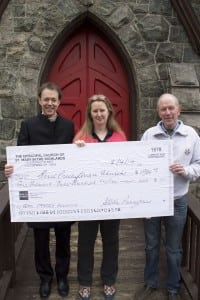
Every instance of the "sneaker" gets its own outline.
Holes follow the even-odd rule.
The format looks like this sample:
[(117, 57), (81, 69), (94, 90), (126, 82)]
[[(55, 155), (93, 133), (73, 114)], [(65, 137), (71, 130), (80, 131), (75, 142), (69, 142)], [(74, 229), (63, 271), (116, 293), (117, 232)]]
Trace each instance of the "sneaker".
[(114, 286), (112, 286), (104, 285), (104, 299), (107, 300), (113, 300), (115, 296), (116, 292), (116, 290)]
[(90, 299), (91, 289), (90, 287), (85, 287), (83, 286), (79, 288), (79, 290), (77, 300), (88, 300)]

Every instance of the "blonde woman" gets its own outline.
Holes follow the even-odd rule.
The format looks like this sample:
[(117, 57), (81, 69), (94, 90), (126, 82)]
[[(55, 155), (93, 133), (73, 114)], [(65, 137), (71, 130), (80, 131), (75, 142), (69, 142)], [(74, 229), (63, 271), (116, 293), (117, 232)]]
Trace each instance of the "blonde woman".
[[(79, 222), (78, 253), (78, 266), (77, 264), (78, 280), (80, 285), (77, 300), (86, 300), (90, 299), (91, 295), (92, 277), (94, 261), (94, 246), (98, 231), (100, 229), (102, 239), (103, 253), (101, 268), (100, 272), (103, 286), (104, 298), (106, 300), (113, 300), (116, 292), (115, 286), (114, 285), (116, 280), (118, 269), (119, 236), (119, 230), (120, 220), (97, 220), (93, 221), (83, 221)], [(74, 142), (80, 146), (84, 146), (87, 143), (114, 142), (126, 141), (126, 137), (116, 120), (114, 116), (113, 106), (108, 98), (103, 95), (93, 95), (88, 101), (85, 121), (82, 127), (75, 137)]]

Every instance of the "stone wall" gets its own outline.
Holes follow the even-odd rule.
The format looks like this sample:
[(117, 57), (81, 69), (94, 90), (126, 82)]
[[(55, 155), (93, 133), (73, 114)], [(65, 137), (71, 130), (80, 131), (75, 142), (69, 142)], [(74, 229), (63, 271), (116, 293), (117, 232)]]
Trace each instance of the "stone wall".
[(192, 6), (199, 21), (200, 23), (200, 5), (199, 0), (190, 0)]
[[(8, 5), (0, 21), (0, 127), (0, 182), (5, 181), (2, 169), (5, 162), (5, 149), (7, 145), (15, 145), (21, 120), (37, 113), (37, 103), (36, 94), (37, 88), (41, 81), (45, 67), (48, 63), (48, 57), (58, 38), (63, 33), (73, 29), (73, 24), (84, 22), (84, 18), (92, 18), (97, 27), (103, 27), (116, 42), (119, 48), (129, 63), (135, 80), (137, 96), (137, 107), (138, 137), (148, 127), (153, 125), (157, 120), (155, 109), (158, 96), (162, 93), (168, 91), (178, 96), (182, 104), (183, 112), (182, 117), (185, 122), (194, 126), (200, 133), (200, 95), (199, 91), (200, 75), (200, 58), (193, 50), (184, 29), (172, 8), (170, 0), (43, 0), (11, 0)], [(200, 10), (200, 4), (194, 1), (196, 7)]]

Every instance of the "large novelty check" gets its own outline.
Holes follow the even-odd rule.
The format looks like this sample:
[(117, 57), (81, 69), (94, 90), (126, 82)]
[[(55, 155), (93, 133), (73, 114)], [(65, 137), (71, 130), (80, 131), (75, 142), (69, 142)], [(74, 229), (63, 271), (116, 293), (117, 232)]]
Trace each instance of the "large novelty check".
[(11, 222), (18, 222), (63, 221), (76, 220), (117, 219), (173, 215), (173, 176), (169, 170), (169, 166), (172, 162), (172, 145), (170, 141), (148, 142), (120, 142), (87, 144), (83, 147), (79, 147), (74, 144), (70, 145), (19, 146), (7, 147), (7, 162), (14, 165), (14, 171), (9, 180), (9, 189), (11, 213)]

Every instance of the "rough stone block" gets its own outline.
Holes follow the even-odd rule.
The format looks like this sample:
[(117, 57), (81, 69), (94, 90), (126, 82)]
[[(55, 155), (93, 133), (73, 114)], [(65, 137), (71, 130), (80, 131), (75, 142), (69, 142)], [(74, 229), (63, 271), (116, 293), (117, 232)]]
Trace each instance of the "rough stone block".
[(2, 119), (4, 120), (0, 120), (0, 139), (7, 140), (12, 140), (10, 139), (14, 138), (15, 126), (15, 122), (14, 120), (6, 119)]
[(140, 87), (141, 95), (144, 97), (158, 97), (164, 92), (162, 84), (162, 82), (157, 80), (158, 81), (151, 81), (143, 83), (140, 83)]
[(132, 4), (131, 2), (130, 6), (135, 14), (147, 14), (149, 10), (149, 5), (145, 4)]
[(97, 2), (95, 1), (94, 5), (89, 8), (89, 10), (95, 14), (99, 14), (97, 15), (102, 16), (107, 17), (111, 15), (117, 7), (116, 2), (114, 3), (111, 1), (105, 0), (101, 0), (103, 1)]
[(140, 82), (149, 81), (154, 81), (158, 80), (158, 76), (157, 72), (156, 67), (155, 65), (151, 65), (151, 66), (144, 67), (139, 69), (138, 72), (138, 79)]
[(110, 17), (109, 24), (110, 22), (111, 26), (117, 29), (118, 29), (127, 24), (131, 22), (134, 17), (133, 14), (132, 10), (130, 9), (128, 5), (126, 5), (119, 7)]
[(200, 111), (200, 97), (199, 88), (175, 88), (175, 87), (171, 89), (171, 93), (175, 95), (179, 100), (181, 104), (183, 112), (184, 111)]
[(182, 63), (180, 64), (170, 64), (170, 73), (171, 85), (174, 86), (199, 86), (199, 83), (197, 77), (195, 66), (191, 64), (186, 64)]
[(133, 60), (132, 60), (135, 65), (136, 63), (137, 68), (154, 64), (154, 56), (150, 53), (143, 51), (139, 51), (143, 49), (142, 48), (140, 48), (138, 53), (137, 53), (133, 56)]
[(158, 0), (160, 1), (155, 0), (151, 0), (150, 3), (150, 9), (149, 7), (150, 13), (151, 13), (166, 15), (167, 15), (171, 16), (172, 14), (172, 7), (170, 1), (166, 0)]
[(25, 5), (16, 5), (14, 6), (13, 7), (13, 13), (14, 17), (24, 17), (25, 15)]
[(192, 48), (189, 45), (184, 48), (184, 53), (183, 62), (190, 63), (200, 63), (200, 56), (196, 54)]
[(169, 69), (168, 64), (161, 64), (159, 65), (158, 66), (159, 79), (161, 80), (165, 80), (165, 81), (169, 79)]
[(130, 42), (134, 44), (135, 45), (140, 42), (141, 42), (141, 37), (136, 27), (134, 22), (130, 23), (132, 24), (128, 24), (124, 26), (119, 30), (119, 34), (122, 39), (125, 43), (129, 43)]
[(83, 5), (87, 6), (90, 6), (94, 4), (94, 0), (82, 0), (80, 1)]
[(1, 69), (0, 72), (0, 89), (7, 90), (13, 90), (15, 88), (16, 84), (17, 75), (16, 72), (18, 71), (14, 70), (13, 69), (13, 65), (12, 68), (8, 69)]
[(32, 38), (31, 36), (28, 42), (28, 46), (29, 44), (30, 50), (32, 50), (33, 52), (42, 53), (40, 52), (45, 52), (46, 48), (46, 46), (42, 38), (40, 38), (36, 36), (32, 36)]
[(178, 43), (179, 42), (186, 43), (188, 42), (188, 38), (185, 31), (183, 27), (179, 26), (171, 26), (170, 31), (170, 35), (169, 39), (170, 41)]
[(26, 18), (26, 17), (24, 18), (15, 18), (14, 21), (14, 31), (17, 32), (31, 32), (34, 26), (34, 19)]
[(153, 110), (143, 110), (141, 117), (141, 133), (145, 133), (143, 132), (150, 127), (155, 126), (156, 124), (159, 120), (158, 115), (157, 117), (157, 112), (154, 108)]
[(173, 62), (177, 63), (182, 62), (183, 49), (181, 45), (174, 43), (162, 43), (158, 48), (156, 56), (156, 62), (159, 63), (168, 63)]
[(8, 99), (5, 98), (1, 100), (2, 104), (2, 116), (5, 118), (16, 119), (20, 119), (27, 118), (35, 114), (36, 114), (36, 112), (37, 100), (33, 99), (31, 100), (27, 99), (22, 96), (18, 95), (17, 97), (15, 96), (14, 95), (14, 99)]
[(139, 28), (142, 35), (146, 41), (155, 41), (159, 42), (162, 41), (166, 41), (168, 40), (169, 30), (169, 26), (168, 24), (162, 16), (153, 15), (149, 15), (139, 21), (138, 24), (138, 28)]
[(181, 113), (180, 119), (187, 125), (191, 126), (196, 130), (199, 135), (200, 133), (200, 121), (199, 114), (197, 113)]

